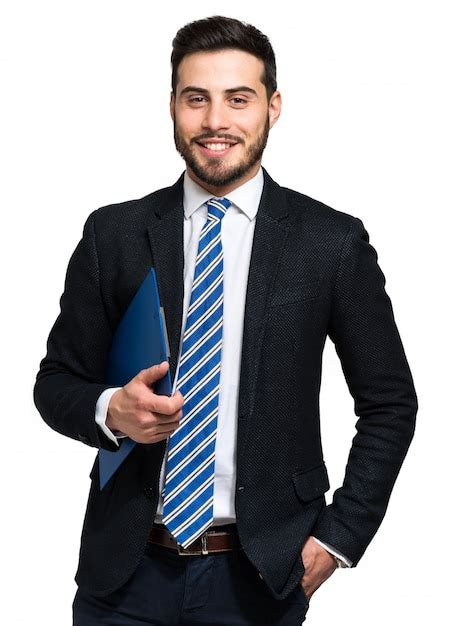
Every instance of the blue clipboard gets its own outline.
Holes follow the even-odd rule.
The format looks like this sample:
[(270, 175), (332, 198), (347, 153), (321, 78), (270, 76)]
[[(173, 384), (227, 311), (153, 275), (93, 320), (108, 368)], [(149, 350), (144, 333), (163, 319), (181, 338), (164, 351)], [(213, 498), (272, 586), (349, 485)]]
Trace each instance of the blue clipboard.
[[(152, 267), (128, 307), (115, 332), (108, 356), (106, 372), (106, 382), (112, 386), (123, 386), (142, 370), (169, 359), (168, 339), (163, 311), (160, 302), (155, 271)], [(129, 438), (122, 438), (118, 449), (112, 452), (105, 449), (99, 449), (99, 467), (100, 489), (103, 489), (137, 444)], [(169, 369), (165, 376), (155, 384), (154, 392), (160, 395), (171, 396), (172, 388)]]

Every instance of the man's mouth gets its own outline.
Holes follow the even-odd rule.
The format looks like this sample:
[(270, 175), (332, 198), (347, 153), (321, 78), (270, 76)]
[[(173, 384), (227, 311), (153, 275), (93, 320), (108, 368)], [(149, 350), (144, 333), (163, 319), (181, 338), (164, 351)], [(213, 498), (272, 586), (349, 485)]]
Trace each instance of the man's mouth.
[(215, 157), (227, 155), (231, 150), (238, 142), (211, 140), (205, 140), (196, 142), (200, 147), (202, 152), (207, 156)]

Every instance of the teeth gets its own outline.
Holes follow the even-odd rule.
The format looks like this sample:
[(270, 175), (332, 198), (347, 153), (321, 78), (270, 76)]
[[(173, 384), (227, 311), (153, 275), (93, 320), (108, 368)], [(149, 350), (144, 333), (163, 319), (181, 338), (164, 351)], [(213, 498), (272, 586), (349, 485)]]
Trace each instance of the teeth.
[(224, 150), (229, 147), (230, 147), (230, 144), (222, 143), (205, 143), (204, 146), (208, 149), (215, 151), (219, 151)]

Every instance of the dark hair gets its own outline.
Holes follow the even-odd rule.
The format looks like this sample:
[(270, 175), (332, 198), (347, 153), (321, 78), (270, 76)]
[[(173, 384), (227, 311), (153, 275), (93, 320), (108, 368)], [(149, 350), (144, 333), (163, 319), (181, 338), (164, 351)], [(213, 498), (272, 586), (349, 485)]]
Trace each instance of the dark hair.
[(226, 49), (238, 49), (250, 53), (264, 62), (264, 73), (261, 79), (266, 88), (268, 100), (277, 89), (275, 55), (268, 37), (252, 25), (240, 21), (236, 19), (220, 16), (213, 16), (208, 18), (197, 20), (187, 24), (178, 31), (172, 43), (173, 47), (171, 56), (172, 72), (172, 91), (176, 93), (177, 75), (179, 64), (187, 54), (204, 51), (214, 51)]

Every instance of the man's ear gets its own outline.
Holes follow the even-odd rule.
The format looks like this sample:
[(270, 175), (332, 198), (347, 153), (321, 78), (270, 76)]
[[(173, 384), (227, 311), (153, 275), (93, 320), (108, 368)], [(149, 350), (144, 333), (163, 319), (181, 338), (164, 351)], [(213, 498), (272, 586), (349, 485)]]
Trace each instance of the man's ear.
[(270, 129), (272, 128), (278, 119), (281, 113), (282, 105), (282, 100), (281, 95), (279, 91), (275, 91), (271, 97), (269, 103), (269, 121)]
[(175, 96), (173, 92), (171, 92), (170, 99), (170, 114), (173, 121), (174, 121), (175, 115)]

